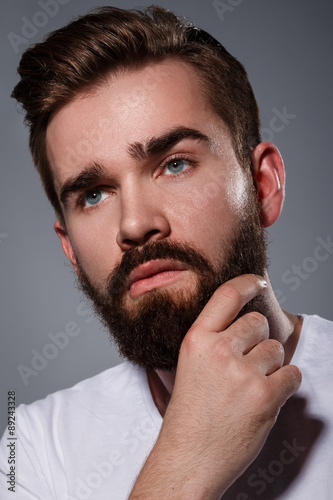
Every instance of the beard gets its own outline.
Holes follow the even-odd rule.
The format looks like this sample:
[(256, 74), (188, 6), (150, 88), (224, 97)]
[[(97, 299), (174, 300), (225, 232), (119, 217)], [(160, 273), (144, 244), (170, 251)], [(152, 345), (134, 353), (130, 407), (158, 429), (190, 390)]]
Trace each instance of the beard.
[[(147, 369), (172, 371), (176, 370), (180, 347), (185, 335), (217, 288), (226, 281), (243, 274), (251, 273), (263, 276), (267, 268), (266, 246), (266, 234), (260, 223), (260, 212), (257, 200), (254, 193), (240, 220), (236, 233), (228, 244), (228, 250), (221, 263), (212, 264), (199, 249), (191, 245), (175, 241), (159, 240), (147, 243), (141, 249), (134, 247), (125, 252), (119, 265), (115, 267), (107, 279), (105, 290), (101, 291), (94, 286), (77, 259), (79, 287), (92, 302), (95, 310), (114, 341), (120, 355)], [(126, 302), (128, 291), (128, 278), (131, 271), (139, 265), (154, 259), (163, 259), (174, 260), (185, 264), (188, 269), (192, 271), (196, 279), (196, 290), (190, 294), (188, 290), (183, 290), (179, 287), (168, 289), (155, 289), (145, 293), (129, 306)], [(246, 304), (235, 319), (250, 311), (264, 312), (264, 305), (260, 295)]]

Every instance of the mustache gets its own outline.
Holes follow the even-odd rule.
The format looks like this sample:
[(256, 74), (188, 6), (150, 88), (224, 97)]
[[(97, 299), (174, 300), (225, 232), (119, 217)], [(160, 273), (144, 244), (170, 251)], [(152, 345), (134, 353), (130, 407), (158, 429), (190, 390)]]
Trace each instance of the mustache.
[(210, 274), (214, 276), (214, 268), (201, 252), (192, 245), (187, 244), (185, 245), (175, 241), (160, 240), (162, 241), (148, 242), (142, 249), (132, 248), (125, 252), (120, 263), (110, 274), (107, 280), (107, 289), (109, 294), (122, 294), (126, 289), (131, 271), (140, 265), (151, 260), (166, 259), (178, 261), (185, 264), (191, 269), (203, 274)]

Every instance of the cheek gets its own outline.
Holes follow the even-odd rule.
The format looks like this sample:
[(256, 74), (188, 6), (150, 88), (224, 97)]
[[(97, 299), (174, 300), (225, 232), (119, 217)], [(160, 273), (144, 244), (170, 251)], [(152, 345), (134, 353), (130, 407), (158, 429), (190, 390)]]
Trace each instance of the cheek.
[(116, 234), (112, 231), (111, 227), (106, 231), (105, 227), (95, 223), (90, 225), (86, 220), (84, 224), (75, 224), (75, 229), (68, 227), (69, 232), (72, 245), (78, 260), (80, 264), (94, 285), (97, 285), (103, 281), (113, 269), (119, 259), (119, 248), (116, 244)]
[(181, 197), (174, 200), (172, 212), (173, 224), (174, 234), (177, 239), (193, 243), (206, 254), (206, 256), (212, 259), (217, 258), (228, 248), (229, 242), (233, 237), (236, 232), (239, 222), (239, 211), (242, 210), (244, 202), (240, 192), (235, 197), (235, 190), (229, 189), (213, 181), (208, 180), (196, 186), (192, 186), (191, 190), (184, 190)]

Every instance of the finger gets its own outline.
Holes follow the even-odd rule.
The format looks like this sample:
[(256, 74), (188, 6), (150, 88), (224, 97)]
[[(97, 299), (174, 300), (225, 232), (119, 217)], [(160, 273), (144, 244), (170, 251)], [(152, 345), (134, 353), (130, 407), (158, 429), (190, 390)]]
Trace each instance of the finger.
[(301, 384), (302, 379), (302, 375), (300, 370), (297, 366), (293, 365), (286, 365), (281, 368), (270, 375), (269, 375), (268, 379), (273, 387), (273, 392), (272, 403), (280, 408), (284, 405), (287, 399), (297, 392)]
[(258, 344), (269, 338), (269, 327), (267, 319), (265, 316), (257, 312), (251, 312), (242, 316), (233, 323), (225, 330), (223, 331), (222, 341), (227, 334), (230, 338), (235, 352), (237, 352), (241, 355), (245, 355), (250, 351)]
[(267, 285), (263, 278), (259, 276), (250, 274), (246, 274), (237, 277), (226, 282), (217, 289), (211, 298), (203, 309), (192, 327), (199, 325), (206, 330), (213, 331), (221, 331), (226, 329), (234, 320), (244, 305), (256, 296), (263, 292), (266, 289)]
[(246, 354), (245, 359), (258, 369), (261, 374), (266, 375), (270, 375), (283, 366), (284, 359), (285, 353), (282, 344), (276, 340), (272, 339), (266, 339), (258, 344)]

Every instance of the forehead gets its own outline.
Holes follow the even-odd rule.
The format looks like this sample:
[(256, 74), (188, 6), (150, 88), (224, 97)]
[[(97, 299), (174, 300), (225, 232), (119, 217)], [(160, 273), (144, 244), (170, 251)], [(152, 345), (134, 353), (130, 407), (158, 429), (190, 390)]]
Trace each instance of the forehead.
[(65, 176), (82, 167), (82, 163), (89, 160), (105, 163), (111, 158), (125, 161), (127, 148), (135, 142), (144, 143), (153, 137), (161, 135), (168, 129), (180, 126), (195, 128), (212, 137), (222, 133), (226, 138), (229, 134), (226, 126), (211, 108), (203, 94), (197, 72), (192, 66), (177, 60), (168, 60), (163, 62), (148, 65), (139, 70), (130, 72), (126, 71), (111, 77), (88, 93), (79, 95), (54, 114), (49, 123), (47, 130), (47, 148), (52, 170), (55, 176), (55, 183), (62, 182)]

